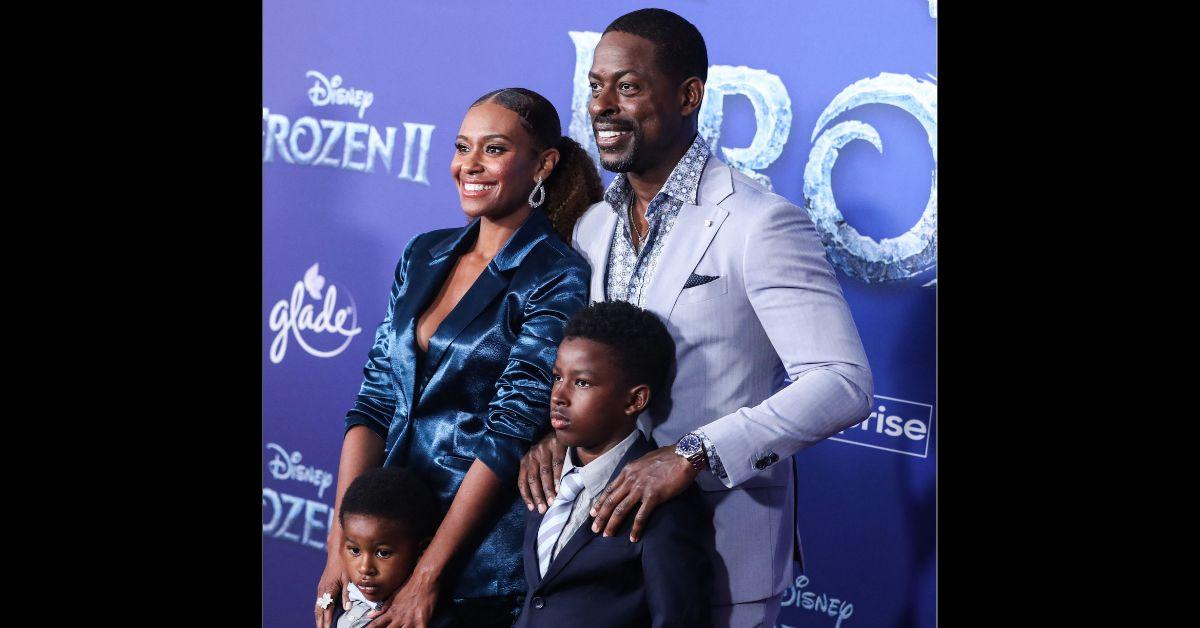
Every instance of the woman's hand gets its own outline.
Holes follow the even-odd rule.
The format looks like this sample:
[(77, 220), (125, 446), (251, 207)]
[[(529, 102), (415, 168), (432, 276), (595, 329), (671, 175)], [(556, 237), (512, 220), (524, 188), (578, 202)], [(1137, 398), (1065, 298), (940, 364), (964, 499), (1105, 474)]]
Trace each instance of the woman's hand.
[(520, 462), (518, 477), (518, 490), (530, 511), (536, 507), (540, 513), (544, 514), (556, 496), (558, 483), (564, 462), (566, 446), (558, 441), (555, 430), (551, 430), (548, 434), (530, 448)]
[[(328, 560), (317, 586), (317, 600), (328, 593), (335, 601), (340, 596), (344, 609), (348, 610), (348, 599), (347, 587), (348, 581), (339, 560), (335, 556)], [(315, 623), (317, 628), (332, 628), (333, 624), (334, 608), (333, 603), (323, 610), (314, 600)]]
[(419, 571), (415, 571), (404, 586), (394, 593), (380, 610), (368, 613), (367, 617), (374, 618), (370, 624), (371, 628), (425, 628), (431, 619), (438, 595), (439, 589), (436, 578), (426, 576)]

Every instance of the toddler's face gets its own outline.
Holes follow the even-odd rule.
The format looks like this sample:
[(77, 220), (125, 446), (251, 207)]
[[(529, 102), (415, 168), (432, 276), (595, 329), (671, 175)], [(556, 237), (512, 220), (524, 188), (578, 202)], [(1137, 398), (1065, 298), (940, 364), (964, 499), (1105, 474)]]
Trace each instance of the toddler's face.
[(358, 514), (347, 514), (342, 522), (345, 541), (342, 551), (343, 564), (350, 580), (361, 590), (365, 597), (374, 602), (382, 601), (403, 585), (413, 570), (420, 553), (420, 541), (407, 532), (401, 523), (381, 518)]

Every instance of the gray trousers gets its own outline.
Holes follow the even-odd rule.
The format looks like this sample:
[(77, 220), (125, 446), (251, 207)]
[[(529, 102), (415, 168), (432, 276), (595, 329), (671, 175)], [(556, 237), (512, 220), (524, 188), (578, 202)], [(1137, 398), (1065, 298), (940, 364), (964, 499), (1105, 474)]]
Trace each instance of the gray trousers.
[(781, 609), (782, 593), (776, 596), (757, 601), (726, 605), (712, 605), (713, 619), (713, 628), (774, 628)]

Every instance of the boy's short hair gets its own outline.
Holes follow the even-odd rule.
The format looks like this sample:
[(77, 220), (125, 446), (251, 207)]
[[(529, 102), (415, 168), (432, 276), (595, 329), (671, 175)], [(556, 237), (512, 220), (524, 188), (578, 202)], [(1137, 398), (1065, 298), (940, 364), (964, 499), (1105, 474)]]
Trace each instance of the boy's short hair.
[(436, 531), (437, 519), (437, 505), (429, 487), (410, 471), (395, 467), (378, 467), (366, 471), (357, 477), (347, 489), (342, 499), (338, 520), (344, 524), (346, 515), (363, 515), (399, 522), (406, 527), (408, 533), (419, 539), (430, 537)]
[(576, 312), (567, 322), (564, 337), (569, 338), (583, 338), (606, 345), (611, 351), (618, 365), (631, 383), (648, 385), (653, 393), (658, 393), (664, 385), (675, 354), (675, 343), (666, 327), (655, 314), (623, 301), (603, 301), (594, 303)]

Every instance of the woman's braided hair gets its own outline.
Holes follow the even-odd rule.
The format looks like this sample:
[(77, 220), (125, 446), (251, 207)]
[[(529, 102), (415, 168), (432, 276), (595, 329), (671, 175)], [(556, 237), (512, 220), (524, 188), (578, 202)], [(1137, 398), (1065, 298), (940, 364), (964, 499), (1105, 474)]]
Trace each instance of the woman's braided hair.
[(471, 107), (487, 102), (495, 103), (517, 114), (523, 126), (534, 140), (534, 148), (537, 153), (552, 147), (560, 151), (560, 158), (548, 179), (544, 182), (546, 203), (539, 208), (545, 211), (557, 233), (569, 244), (575, 223), (590, 205), (600, 201), (603, 194), (599, 175), (592, 159), (576, 141), (561, 134), (561, 122), (553, 104), (536, 92), (523, 88), (516, 87), (495, 90), (479, 98)]

